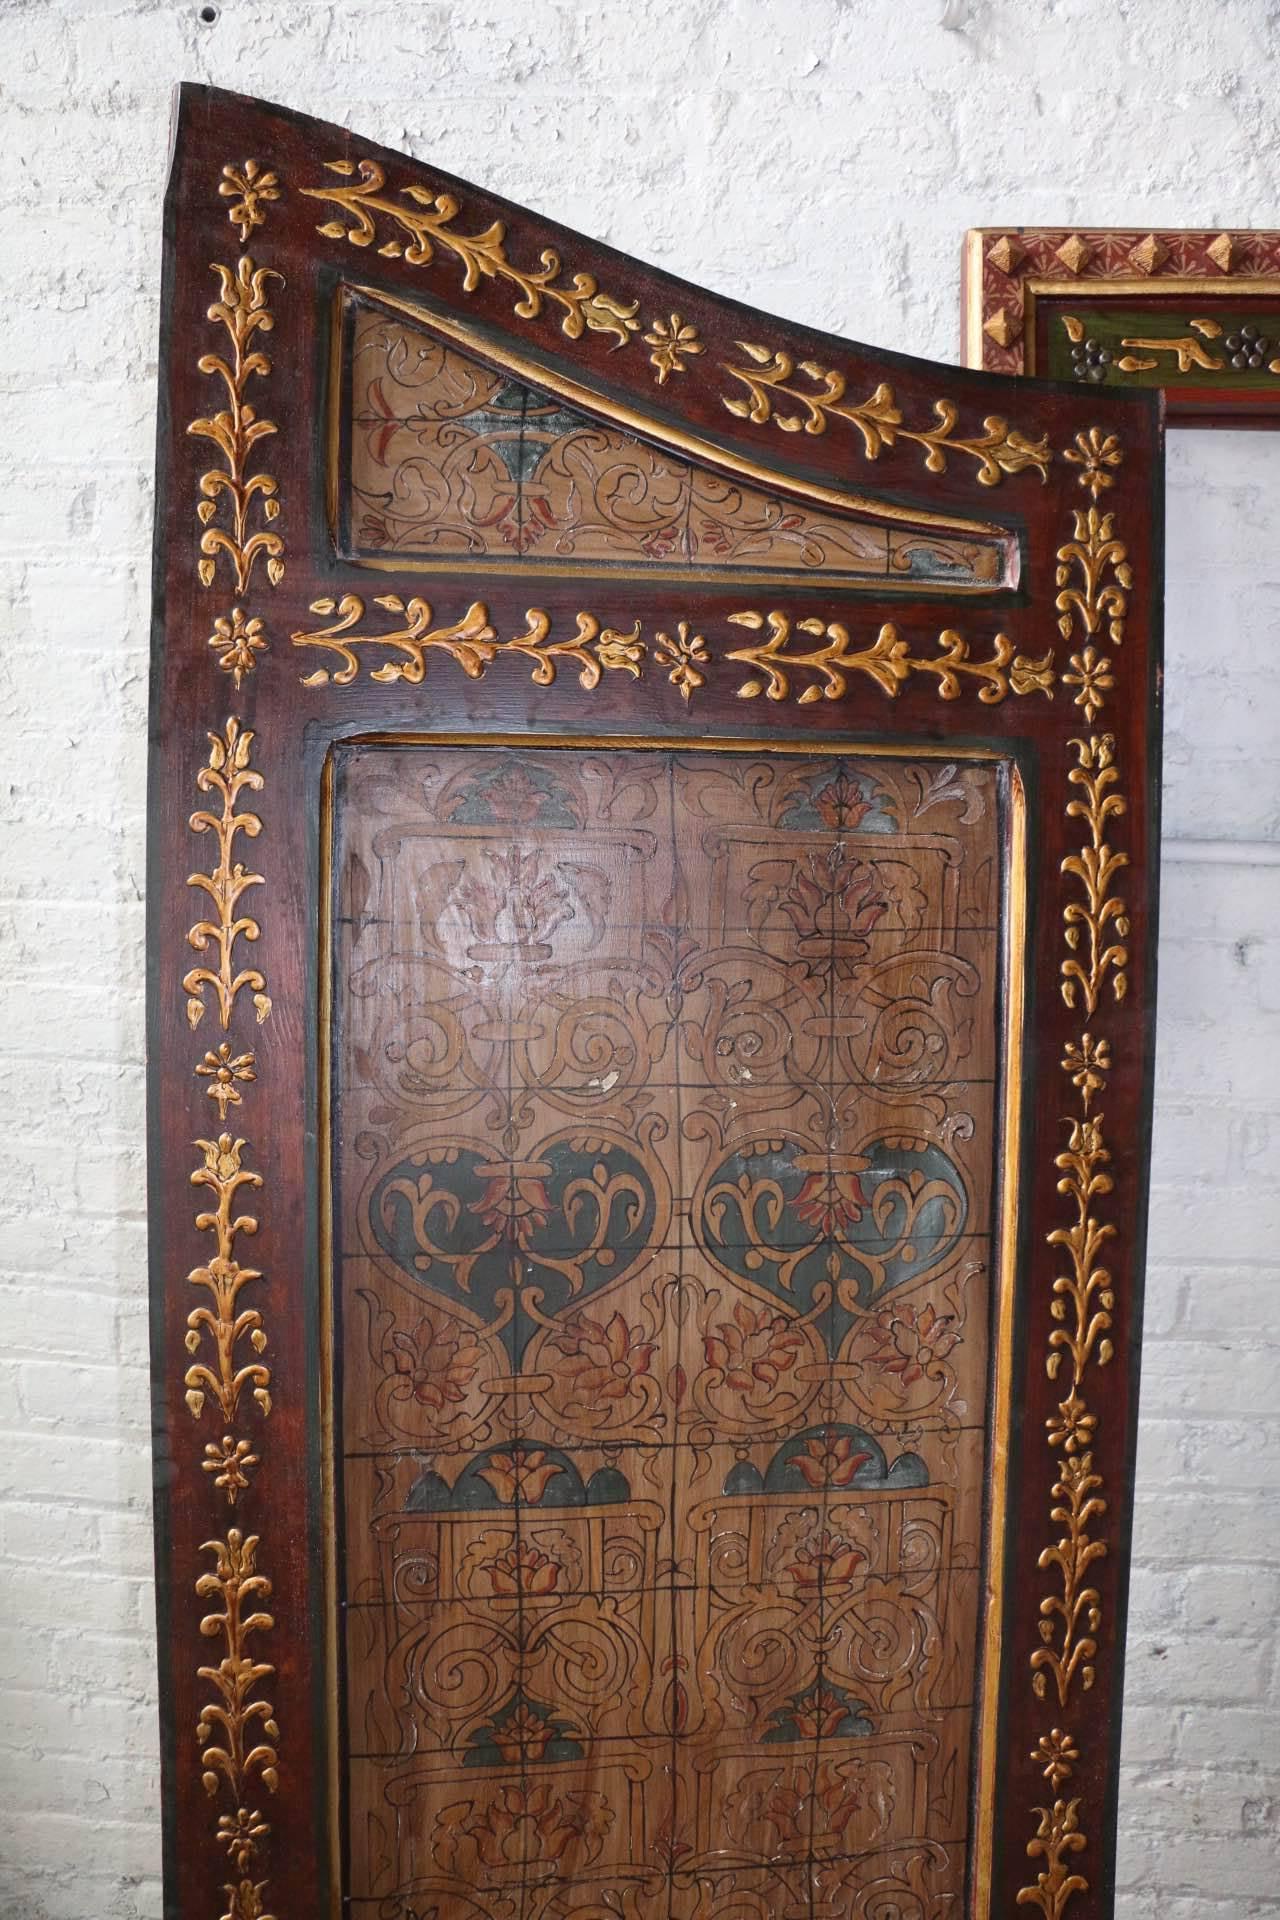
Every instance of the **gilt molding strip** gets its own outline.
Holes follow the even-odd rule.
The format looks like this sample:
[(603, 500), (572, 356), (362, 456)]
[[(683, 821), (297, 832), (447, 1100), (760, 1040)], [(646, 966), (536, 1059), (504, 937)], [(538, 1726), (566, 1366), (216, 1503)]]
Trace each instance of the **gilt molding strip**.
[[(622, 671), (638, 679), (650, 661), (688, 701), (716, 664), (729, 660), (751, 669), (736, 689), (739, 697), (785, 701), (794, 691), (798, 705), (844, 697), (854, 676), (865, 676), (889, 698), (896, 698), (913, 674), (934, 679), (940, 699), (955, 700), (972, 683), (983, 705), (1040, 692), (1051, 699), (1054, 680), (1052, 648), (1038, 659), (1019, 655), (1005, 634), (994, 635), (989, 658), (973, 658), (969, 641), (952, 629), (938, 635), (936, 656), (917, 655), (895, 626), (884, 623), (873, 641), (861, 646), (842, 623), (746, 609), (726, 616), (726, 623), (767, 637), (726, 651), (714, 661), (705, 638), (683, 620), (645, 640), (639, 620), (628, 631), (606, 627), (594, 613), (578, 612), (573, 633), (554, 639), (551, 616), (537, 607), (527, 610), (525, 632), (501, 639), (483, 602), (473, 602), (457, 620), (436, 625), (432, 605), (420, 597), (376, 596), (371, 604), (400, 619), (379, 633), (362, 630), (367, 605), (359, 595), (313, 601), (310, 611), (332, 619), (328, 625), (293, 632), (292, 645), (337, 655), (338, 668), (320, 667), (302, 678), (307, 687), (350, 686), (359, 676), (362, 648), (389, 651), (393, 657), (367, 673), (374, 682), (422, 684), (430, 652), (442, 653), (475, 680), (499, 657), (522, 657), (532, 663), (531, 679), (543, 687), (554, 683), (559, 665), (576, 666), (579, 686), (586, 692), (599, 687), (604, 671)], [(791, 646), (796, 635), (811, 637), (822, 644)]]
[[(1056, 1461), (1048, 1515), (1056, 1535), (1039, 1555), (1039, 1569), (1055, 1576), (1055, 1588), (1040, 1600), (1039, 1645), (1030, 1656), (1034, 1694), (1064, 1715), (1095, 1682), (1102, 1603), (1090, 1570), (1109, 1553), (1102, 1530), (1109, 1507), (1096, 1450), (1097, 1418), (1087, 1399), (1089, 1371), (1112, 1361), (1116, 1291), (1105, 1253), (1118, 1230), (1096, 1210), (1114, 1189), (1104, 1113), (1094, 1107), (1113, 1065), (1111, 1039), (1096, 1028), (1110, 982), (1110, 1003), (1124, 999), (1129, 961), (1127, 904), (1114, 885), (1129, 856), (1108, 844), (1108, 827), (1126, 811), (1112, 734), (1093, 734), (1070, 741), (1077, 763), (1067, 773), (1072, 792), (1064, 811), (1084, 826), (1084, 845), (1061, 860), (1062, 877), (1082, 890), (1084, 899), (1066, 898), (1062, 911), (1065, 947), (1060, 983), (1063, 1003), (1090, 1023), (1065, 1048), (1061, 1064), (1075, 1095), (1075, 1110), (1064, 1117), (1069, 1143), (1054, 1159), (1070, 1219), (1047, 1235), (1048, 1245), (1066, 1258), (1053, 1283), (1046, 1374), (1064, 1390), (1056, 1412), (1046, 1423), (1046, 1439)], [(1070, 639), (1078, 623), (1090, 640), (1106, 620), (1111, 643), (1121, 645), (1132, 573), (1109, 514), (1099, 514), (1096, 503), (1123, 457), (1116, 437), (1091, 428), (1064, 457), (1080, 467), (1078, 481), (1095, 503), (1084, 513), (1073, 509), (1074, 538), (1058, 551), (1060, 629)], [(1064, 1724), (1048, 1728), (1031, 1755), (1051, 1789), (1052, 1803), (1032, 1809), (1038, 1825), (1026, 1848), (1029, 1859), (1044, 1861), (1033, 1882), (1019, 1889), (1017, 1903), (1038, 1907), (1046, 1920), (1062, 1920), (1075, 1896), (1089, 1890), (1089, 1879), (1073, 1864), (1088, 1845), (1080, 1795), (1063, 1797), (1058, 1790), (1074, 1775), (1081, 1758), (1077, 1736)], [(1091, 722), (1112, 686), (1109, 659), (1100, 662), (1091, 645), (1072, 659), (1078, 704)]]

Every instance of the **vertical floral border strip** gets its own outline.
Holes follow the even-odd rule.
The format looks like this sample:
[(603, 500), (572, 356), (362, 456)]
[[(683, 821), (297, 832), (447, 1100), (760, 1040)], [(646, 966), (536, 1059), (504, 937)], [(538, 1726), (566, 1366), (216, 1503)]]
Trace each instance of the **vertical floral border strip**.
[[(264, 1313), (241, 1298), (264, 1277), (237, 1259), (237, 1240), (257, 1233), (258, 1213), (237, 1210), (243, 1192), (263, 1189), (264, 1176), (245, 1164), (246, 1141), (226, 1130), (227, 1113), (259, 1079), (256, 1054), (225, 1039), (196, 1062), (193, 1074), (218, 1110), (218, 1129), (194, 1142), (198, 1158), (190, 1183), (213, 1197), (193, 1218), (197, 1232), (213, 1235), (214, 1251), (186, 1277), (205, 1297), (187, 1316), (185, 1398), (194, 1422), (214, 1411), (223, 1436), (203, 1446), (202, 1474), (229, 1514), (252, 1485), (261, 1457), (240, 1428), (251, 1403), (262, 1420), (272, 1411)], [(200, 1635), (218, 1644), (218, 1658), (197, 1667), (207, 1693), (195, 1730), (205, 1791), (221, 1805), (212, 1838), (223, 1853), (221, 1920), (272, 1920), (264, 1905), (267, 1881), (256, 1876), (271, 1828), (253, 1802), (278, 1788), (278, 1726), (266, 1689), (275, 1679), (275, 1666), (256, 1657), (253, 1643), (274, 1629), (270, 1579), (257, 1568), (260, 1536), (229, 1525), (223, 1535), (204, 1540), (195, 1593), (214, 1605), (200, 1620)], [(241, 599), (251, 590), (259, 559), (272, 587), (284, 576), (284, 541), (273, 525), (281, 511), (277, 480), (254, 465), (254, 448), (279, 429), (246, 398), (251, 383), (267, 379), (272, 364), (257, 342), (276, 326), (268, 291), (284, 277), (245, 254), (234, 268), (212, 263), (221, 293), (207, 317), (227, 334), (230, 351), (201, 355), (199, 371), (223, 382), (227, 406), (188, 423), (187, 434), (214, 442), (223, 464), (199, 477), (199, 584), (214, 589), (221, 565), (229, 566)], [(196, 776), (198, 789), (221, 803), (190, 815), (191, 832), (214, 836), (219, 856), (211, 870), (189, 874), (187, 885), (207, 895), (212, 910), (188, 929), (188, 943), (210, 960), (187, 971), (182, 980), (189, 1026), (196, 1029), (212, 1002), (224, 1035), (230, 1031), (242, 991), (261, 1025), (272, 1011), (263, 969), (238, 966), (238, 943), (259, 941), (259, 921), (240, 910), (243, 894), (267, 882), (234, 858), (239, 837), (257, 838), (263, 821), (242, 802), (265, 789), (264, 774), (251, 764), (254, 734), (233, 714), (209, 738), (208, 759)], [(206, 645), (237, 694), (268, 644), (262, 615), (239, 604), (214, 617)], [(250, 159), (223, 167), (218, 192), (243, 244), (266, 219), (265, 207), (281, 197), (279, 176)]]
[[(1030, 1656), (1033, 1691), (1066, 1718), (1076, 1687), (1083, 1693), (1093, 1686), (1103, 1606), (1090, 1571), (1109, 1551), (1097, 1530), (1108, 1506), (1094, 1454), (1097, 1420), (1086, 1397), (1088, 1369), (1110, 1364), (1116, 1295), (1104, 1252), (1117, 1229), (1094, 1211), (1113, 1189), (1104, 1113), (1094, 1106), (1112, 1068), (1111, 1041), (1096, 1029), (1104, 1004), (1123, 1000), (1127, 984), (1129, 920), (1115, 881), (1129, 859), (1107, 840), (1111, 824), (1126, 812), (1112, 734), (1091, 733), (1070, 742), (1075, 756), (1065, 814), (1085, 828), (1083, 845), (1061, 861), (1061, 872), (1084, 896), (1066, 900), (1060, 988), (1064, 1006), (1083, 1015), (1080, 1039), (1067, 1042), (1061, 1064), (1075, 1095), (1075, 1110), (1064, 1117), (1069, 1142), (1055, 1160), (1070, 1219), (1046, 1237), (1066, 1262), (1053, 1281), (1046, 1375), (1066, 1389), (1045, 1431), (1056, 1465), (1049, 1518), (1058, 1535), (1038, 1557), (1040, 1570), (1056, 1575), (1055, 1588), (1040, 1601), (1039, 1645)], [(1073, 510), (1073, 537), (1058, 550), (1059, 626), (1064, 638), (1083, 637), (1065, 678), (1091, 727), (1113, 685), (1111, 662), (1093, 645), (1105, 626), (1109, 643), (1121, 646), (1132, 574), (1125, 546), (1115, 536), (1113, 515), (1096, 506), (1123, 457), (1118, 439), (1093, 427), (1064, 452), (1093, 501), (1087, 511)], [(1081, 1760), (1077, 1738), (1068, 1726), (1052, 1726), (1030, 1756), (1050, 1786), (1051, 1804), (1033, 1808), (1038, 1826), (1025, 1851), (1043, 1864), (1033, 1883), (1018, 1890), (1017, 1904), (1038, 1907), (1047, 1920), (1061, 1920), (1076, 1894), (1087, 1892), (1090, 1882), (1073, 1864), (1089, 1844), (1081, 1823), (1082, 1797), (1060, 1795)]]

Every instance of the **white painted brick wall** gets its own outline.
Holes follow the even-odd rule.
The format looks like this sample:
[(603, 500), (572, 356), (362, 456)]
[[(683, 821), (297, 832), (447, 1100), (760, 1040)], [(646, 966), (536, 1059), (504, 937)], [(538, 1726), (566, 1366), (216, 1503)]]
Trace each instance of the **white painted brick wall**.
[[(957, 261), (964, 227), (1005, 221), (1280, 225), (1280, 6), (1263, 0), (951, 0), (952, 32), (930, 0), (224, 0), (211, 27), (193, 0), (0, 0), (6, 191), (0, 471), (0, 1030), (6, 1093), (0, 1177), (0, 1920), (154, 1920), (159, 1910), (145, 1329), (141, 953), (147, 605), (159, 226), (170, 83), (185, 75), (262, 94), (355, 126), (719, 289), (794, 318), (951, 359), (958, 339)], [(1122, 1818), (1123, 1920), (1244, 1920), (1280, 1913), (1277, 1615), (1280, 1610), (1280, 1253), (1280, 867), (1262, 858), (1280, 852), (1280, 440), (1201, 434), (1171, 446), (1166, 879), (1153, 1227)], [(1233, 865), (1182, 865), (1179, 840), (1238, 841)]]

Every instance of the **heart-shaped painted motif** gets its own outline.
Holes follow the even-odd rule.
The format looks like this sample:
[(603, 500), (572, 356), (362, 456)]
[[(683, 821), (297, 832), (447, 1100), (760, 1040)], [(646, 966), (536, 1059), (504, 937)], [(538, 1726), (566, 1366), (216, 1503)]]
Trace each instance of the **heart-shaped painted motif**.
[(505, 1321), (499, 1330), (516, 1372), (537, 1324), (528, 1308), (552, 1317), (570, 1303), (579, 1303), (630, 1268), (651, 1243), (657, 1208), (651, 1175), (638, 1155), (617, 1140), (576, 1131), (544, 1142), (533, 1157), (519, 1160), (499, 1158), (473, 1144), (435, 1149), (392, 1167), (377, 1184), (370, 1203), (370, 1222), (376, 1241), (403, 1271), (453, 1304), (465, 1306), (486, 1321)]

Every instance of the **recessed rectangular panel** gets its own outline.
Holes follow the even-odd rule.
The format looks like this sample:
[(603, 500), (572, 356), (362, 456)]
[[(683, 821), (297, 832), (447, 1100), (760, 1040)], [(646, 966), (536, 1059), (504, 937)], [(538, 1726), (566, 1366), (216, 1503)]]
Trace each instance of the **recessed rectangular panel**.
[(994, 1170), (1001, 1129), (1004, 775), (997, 763), (891, 754), (415, 745), (340, 749), (335, 783), (333, 1131), (338, 1392), (335, 1427), (348, 1897), (356, 1914), (682, 1914), (732, 1886), (751, 1913), (854, 1913), (868, 1897), (963, 1901), (971, 1848), (993, 1324), (999, 1249)]
[[(587, 415), (530, 380), (499, 369), (402, 316), (353, 299), (343, 340), (346, 411), (339, 507), (351, 556), (386, 567), (437, 566), (484, 558), (526, 570), (560, 566), (599, 571), (627, 567), (773, 576), (787, 575), (992, 587), (1002, 582), (1009, 546), (1002, 537), (897, 527), (823, 511), (806, 502), (759, 489)], [(680, 349), (680, 367), (703, 349), (695, 342)]]

